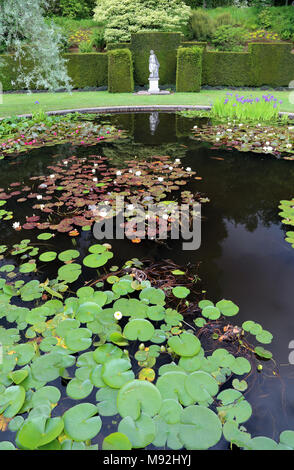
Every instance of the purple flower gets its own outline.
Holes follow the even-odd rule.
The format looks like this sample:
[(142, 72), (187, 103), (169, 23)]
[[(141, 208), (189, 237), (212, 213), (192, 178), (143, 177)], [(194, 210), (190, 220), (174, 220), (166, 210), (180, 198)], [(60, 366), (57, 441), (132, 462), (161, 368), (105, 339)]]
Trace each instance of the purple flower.
[(35, 101), (35, 104), (39, 104), (39, 101)]

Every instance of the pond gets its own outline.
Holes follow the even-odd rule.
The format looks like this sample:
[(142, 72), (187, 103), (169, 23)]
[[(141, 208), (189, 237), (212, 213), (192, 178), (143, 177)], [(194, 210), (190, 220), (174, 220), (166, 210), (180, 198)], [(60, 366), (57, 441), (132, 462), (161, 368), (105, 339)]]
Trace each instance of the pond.
[[(172, 159), (179, 158), (184, 166), (196, 172), (197, 179), (192, 180), (183, 188), (209, 199), (202, 207), (201, 245), (199, 249), (192, 251), (183, 250), (180, 241), (173, 240), (164, 245), (150, 241), (134, 244), (129, 240), (104, 240), (111, 244), (115, 255), (111, 263), (120, 266), (131, 258), (159, 260), (170, 259), (177, 265), (190, 269), (197, 277), (196, 289), (200, 295), (215, 302), (223, 298), (232, 300), (240, 309), (236, 323), (252, 320), (260, 323), (275, 336), (270, 348), (277, 366), (276, 372), (265, 366), (262, 374), (254, 371), (248, 379), (249, 388), (245, 395), (253, 409), (252, 416), (246, 424), (246, 430), (256, 436), (263, 435), (277, 440), (280, 433), (286, 429), (294, 429), (293, 389), (294, 369), (289, 363), (289, 342), (294, 339), (294, 250), (285, 240), (286, 227), (281, 223), (278, 207), (280, 200), (293, 198), (294, 176), (293, 162), (266, 155), (213, 149), (210, 144), (193, 140), (189, 134), (194, 124), (202, 125), (200, 120), (186, 119), (172, 113), (113, 114), (104, 118), (109, 123), (127, 131), (127, 138), (90, 147), (65, 144), (33, 150), (16, 158), (8, 158), (1, 162), (0, 187), (5, 190), (12, 182), (20, 182), (24, 185), (32, 185), (30, 178), (50, 175), (53, 170), (48, 168), (74, 156), (78, 159), (85, 158), (85, 164), (93, 160), (93, 154), (111, 159), (111, 164), (121, 170), (125, 165), (124, 160), (147, 160), (152, 156), (168, 156)], [(51, 250), (77, 249), (86, 256), (89, 245), (96, 243), (91, 231), (81, 231), (75, 248), (67, 235), (59, 234), (50, 241)], [(11, 224), (1, 220), (1, 244), (17, 244), (24, 238), (37, 238), (28, 230), (16, 231)], [(27, 213), (32, 217), (31, 202), (27, 200), (20, 204), (13, 200), (8, 207), (14, 214), (13, 221), (22, 220)], [(116, 431), (111, 418), (102, 418), (107, 433)], [(79, 402), (64, 397), (62, 405), (65, 409)], [(2, 433), (1, 440), (13, 440), (13, 433), (7, 431)], [(228, 449), (228, 443), (221, 439), (217, 448)], [(44, 283), (48, 273), (40, 272), (40, 278)], [(5, 258), (0, 262), (0, 266), (13, 260)], [(59, 379), (51, 384), (62, 388)], [(91, 402), (92, 394), (84, 401)], [(100, 437), (91, 443), (102, 442)], [(3, 326), (7, 327), (5, 320), (0, 320)], [(49, 269), (54, 273), (54, 266), (49, 265)]]

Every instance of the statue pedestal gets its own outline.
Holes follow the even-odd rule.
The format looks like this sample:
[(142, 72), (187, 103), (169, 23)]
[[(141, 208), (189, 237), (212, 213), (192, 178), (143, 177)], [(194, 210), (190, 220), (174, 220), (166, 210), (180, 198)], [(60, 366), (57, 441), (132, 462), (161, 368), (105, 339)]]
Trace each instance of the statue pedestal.
[(159, 79), (157, 78), (149, 78), (149, 86), (148, 93), (159, 93), (160, 91), (158, 84)]

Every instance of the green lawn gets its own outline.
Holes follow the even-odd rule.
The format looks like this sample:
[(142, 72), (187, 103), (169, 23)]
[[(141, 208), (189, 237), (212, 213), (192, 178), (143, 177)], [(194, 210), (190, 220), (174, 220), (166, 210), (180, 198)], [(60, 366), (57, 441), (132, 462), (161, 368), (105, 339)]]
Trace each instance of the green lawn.
[[(5, 117), (20, 114), (28, 114), (33, 112), (36, 108), (35, 101), (39, 102), (44, 111), (61, 110), (67, 109), (112, 106), (143, 105), (208, 105), (214, 102), (214, 100), (221, 97), (225, 97), (227, 92), (243, 94), (245, 96), (251, 95), (255, 97), (270, 93), (267, 91), (260, 90), (248, 91), (213, 90), (204, 90), (199, 93), (177, 93), (169, 95), (135, 95), (131, 93), (126, 93), (112, 94), (105, 91), (97, 92), (73, 92), (72, 94), (64, 93), (14, 94), (3, 94), (3, 104), (0, 104), (0, 117)], [(294, 112), (294, 105), (290, 103), (289, 98), (290, 93), (286, 91), (273, 92), (272, 93), (278, 100), (282, 100), (281, 111)]]

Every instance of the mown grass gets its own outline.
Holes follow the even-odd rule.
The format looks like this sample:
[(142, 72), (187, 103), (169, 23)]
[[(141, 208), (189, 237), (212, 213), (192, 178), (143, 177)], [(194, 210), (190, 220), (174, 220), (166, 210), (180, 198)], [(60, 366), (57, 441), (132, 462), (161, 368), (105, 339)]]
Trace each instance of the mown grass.
[[(160, 105), (211, 105), (218, 99), (226, 97), (226, 94), (233, 90), (226, 89), (222, 90), (203, 90), (199, 93), (176, 93), (168, 95), (135, 95), (131, 93), (125, 93), (111, 94), (106, 91), (92, 92), (53, 93), (13, 94), (3, 94), (3, 104), (0, 104), (0, 117), (4, 117), (22, 114), (30, 114), (37, 108), (35, 103), (37, 100), (44, 111), (62, 110), (69, 109), (101, 107), (107, 106)], [(290, 103), (289, 98), (290, 94), (289, 91), (273, 91), (272, 93), (278, 100), (282, 100), (281, 111), (294, 112), (294, 105)], [(269, 92), (257, 89), (255, 90), (241, 92), (246, 95), (252, 94), (253, 97), (260, 97)]]

